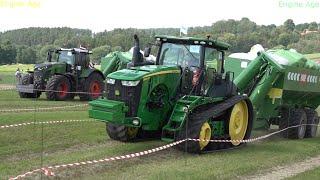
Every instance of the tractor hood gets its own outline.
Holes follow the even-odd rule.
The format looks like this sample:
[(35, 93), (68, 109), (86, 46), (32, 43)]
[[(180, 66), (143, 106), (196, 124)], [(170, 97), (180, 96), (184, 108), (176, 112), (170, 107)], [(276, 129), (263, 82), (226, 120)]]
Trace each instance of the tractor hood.
[(50, 68), (55, 65), (60, 65), (60, 66), (65, 64), (66, 63), (56, 62), (44, 62), (46, 63), (36, 64), (34, 65), (34, 69), (37, 70), (42, 70)]
[(147, 78), (152, 76), (159, 75), (174, 73), (180, 73), (180, 69), (178, 67), (174, 66), (154, 65), (145, 65), (147, 66), (143, 66), (133, 67), (129, 69), (123, 69), (112, 73), (107, 76), (108, 78), (115, 79), (123, 80), (134, 81), (140, 80), (144, 78)]

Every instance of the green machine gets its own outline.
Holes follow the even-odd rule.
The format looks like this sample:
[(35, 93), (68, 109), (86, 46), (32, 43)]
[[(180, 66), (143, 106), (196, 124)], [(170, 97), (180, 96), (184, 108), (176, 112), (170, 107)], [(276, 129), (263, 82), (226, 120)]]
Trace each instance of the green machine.
[[(188, 138), (193, 139), (198, 139), (198, 141), (187, 141), (179, 145), (179, 149), (193, 153), (230, 148), (244, 144), (236, 141), (229, 143), (212, 143), (207, 140), (242, 140), (250, 138), (252, 128), (268, 128), (271, 124), (275, 124), (282, 128), (297, 125), (302, 125), (284, 132), (284, 136), (290, 138), (314, 137), (317, 130), (315, 126), (307, 126), (302, 124), (318, 124), (318, 116), (314, 110), (320, 102), (320, 90), (318, 86), (320, 72), (299, 63), (304, 58), (285, 50), (277, 52), (263, 52), (245, 68), (235, 73), (230, 66), (225, 67), (225, 51), (229, 48), (228, 44), (208, 38), (175, 37), (169, 36), (156, 36), (156, 43), (159, 47), (156, 63), (152, 64), (143, 60), (139, 45), (139, 39), (135, 35), (135, 45), (131, 67), (114, 72), (108, 75), (106, 79), (106, 92), (104, 97), (90, 102), (89, 116), (106, 123), (106, 131), (112, 139), (122, 141), (133, 141), (140, 138), (145, 138), (152, 133), (165, 141), (170, 142)], [(145, 49), (145, 57), (149, 55), (150, 49)], [(291, 59), (298, 60), (290, 65)]]
[[(65, 49), (61, 48), (56, 50), (49, 50), (47, 58), (48, 62), (40, 64), (36, 64), (33, 71), (28, 71), (28, 74), (24, 75), (17, 85), (17, 90), (21, 98), (38, 98), (42, 92), (46, 92), (47, 99), (52, 100), (68, 100), (73, 99), (75, 95), (79, 95), (81, 100), (90, 100), (98, 98), (101, 94), (104, 88), (103, 80), (106, 78), (101, 72), (90, 65), (90, 60), (89, 56), (90, 52), (86, 49), (82, 48)], [(52, 62), (53, 55), (57, 57), (56, 61)], [(78, 94), (69, 92), (83, 92)]]
[(104, 75), (107, 75), (118, 70), (124, 69), (126, 68), (128, 63), (130, 63), (132, 58), (132, 54), (129, 52), (124, 52), (114, 51), (116, 52), (112, 52), (106, 55), (105, 57), (101, 58), (101, 70)]

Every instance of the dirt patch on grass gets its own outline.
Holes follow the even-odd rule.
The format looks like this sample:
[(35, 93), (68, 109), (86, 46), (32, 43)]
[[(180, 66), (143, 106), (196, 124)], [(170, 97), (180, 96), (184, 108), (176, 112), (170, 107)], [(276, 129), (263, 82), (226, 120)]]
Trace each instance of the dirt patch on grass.
[(277, 180), (284, 179), (290, 177), (291, 177), (309, 170), (311, 170), (315, 168), (320, 167), (320, 155), (315, 157), (314, 157), (301, 162), (296, 163), (288, 165), (282, 166), (278, 166), (264, 173), (258, 174), (251, 176), (243, 177), (240, 179), (260, 180), (270, 180), (268, 179)]
[[(7, 90), (14, 89), (15, 89), (15, 85), (9, 84), (0, 84), (0, 90), (4, 90), (9, 89)], [(0, 80), (0, 82), (1, 82), (1, 81)]]

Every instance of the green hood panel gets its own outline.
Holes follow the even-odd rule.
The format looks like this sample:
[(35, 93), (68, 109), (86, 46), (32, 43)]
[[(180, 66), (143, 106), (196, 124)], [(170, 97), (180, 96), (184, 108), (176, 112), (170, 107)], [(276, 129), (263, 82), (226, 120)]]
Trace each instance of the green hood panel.
[(58, 66), (56, 65), (60, 66), (63, 66), (67, 63), (55, 62), (43, 62), (45, 63), (36, 64), (35, 63), (34, 68), (42, 68), (47, 67)]
[(123, 69), (115, 72), (108, 75), (108, 78), (123, 80), (127, 80), (132, 81), (140, 80), (143, 78), (145, 78), (157, 75), (173, 73), (180, 73), (180, 69), (178, 67), (174, 66), (166, 66), (152, 65), (148, 65), (146, 66), (133, 67), (130, 69)]

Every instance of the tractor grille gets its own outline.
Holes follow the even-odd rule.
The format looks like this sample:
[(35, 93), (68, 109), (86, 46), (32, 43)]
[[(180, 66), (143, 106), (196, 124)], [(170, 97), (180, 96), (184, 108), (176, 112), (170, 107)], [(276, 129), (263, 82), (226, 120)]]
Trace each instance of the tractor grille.
[(34, 81), (38, 81), (36, 82), (42, 81), (43, 76), (43, 72), (38, 70), (35, 70), (34, 73)]
[(44, 90), (45, 88), (44, 77), (44, 75), (43, 71), (35, 70), (34, 73), (34, 81), (33, 79), (34, 88), (40, 90)]
[[(107, 98), (107, 99), (111, 100), (120, 101), (124, 102), (128, 107), (128, 111), (126, 114), (127, 117), (133, 117), (137, 116), (137, 113), (139, 105), (141, 90), (142, 84), (141, 82), (136, 86), (131, 87), (122, 85), (120, 80), (116, 80), (115, 84), (107, 84), (106, 88)], [(119, 91), (119, 95), (116, 95), (115, 91), (117, 90)]]

